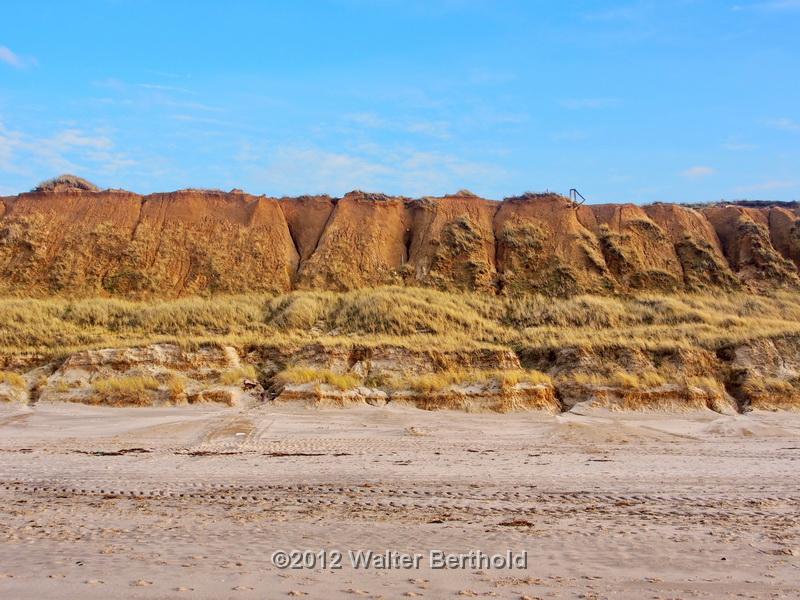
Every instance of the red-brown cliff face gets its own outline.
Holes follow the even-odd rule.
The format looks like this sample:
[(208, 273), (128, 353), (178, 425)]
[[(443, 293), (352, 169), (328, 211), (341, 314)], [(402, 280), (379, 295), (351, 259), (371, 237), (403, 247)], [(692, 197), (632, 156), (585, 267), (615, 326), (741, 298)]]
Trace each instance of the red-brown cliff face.
[(769, 209), (755, 208), (728, 205), (705, 208), (702, 212), (714, 227), (720, 239), (723, 250), (730, 266), (742, 281), (756, 287), (791, 285), (799, 284), (796, 266), (780, 254), (772, 244), (769, 219)]
[(4, 292), (20, 292), (37, 294), (56, 293), (70, 293), (114, 291), (105, 287), (109, 277), (117, 268), (128, 247), (141, 207), (141, 197), (127, 192), (94, 192), (66, 191), (55, 193), (28, 193), (9, 199), (0, 226), (0, 289)]
[(242, 289), (257, 291), (285, 291), (291, 288), (292, 277), (297, 268), (299, 259), (284, 216), (276, 200), (239, 193), (204, 192), (189, 190), (167, 194), (155, 194), (144, 198), (138, 223), (132, 237), (128, 259), (123, 262), (125, 269), (116, 276), (122, 285), (154, 292), (165, 288), (174, 294), (198, 293), (203, 291), (232, 292)]
[(297, 279), (298, 286), (305, 289), (315, 288), (341, 290), (401, 282), (400, 268), (408, 261), (407, 245), (411, 237), (411, 215), (408, 199), (358, 192), (351, 192), (338, 201), (317, 244), (316, 249), (300, 268)]
[(800, 265), (800, 219), (795, 212), (781, 207), (772, 207), (768, 209), (768, 222), (771, 241), (776, 250), (785, 258), (793, 262), (796, 267)]
[(494, 217), (499, 207), (499, 203), (479, 198), (467, 192), (461, 192), (455, 195), (438, 198), (424, 198), (413, 203), (412, 231), (407, 282), (414, 284), (449, 289), (493, 291), (496, 279), (495, 258), (496, 245), (493, 228)]
[(578, 217), (578, 211), (568, 199), (554, 194), (529, 194), (504, 200), (494, 219), (494, 229), (497, 242), (497, 268), (501, 288), (508, 293), (531, 292), (559, 295), (566, 295), (584, 292), (613, 292), (614, 284), (601, 251), (599, 241), (592, 231), (583, 225)]
[(235, 193), (189, 191), (143, 196), (117, 191), (95, 192), (58, 191), (19, 195), (9, 204), (0, 224), (0, 289), (7, 293), (110, 294), (130, 296), (144, 295), (171, 296), (205, 292), (266, 291), (285, 291), (291, 288), (291, 278), (297, 267), (298, 257), (282, 212), (275, 200)]
[(582, 207), (578, 217), (598, 237), (602, 254), (608, 268), (619, 288), (629, 290), (675, 290), (683, 287), (683, 271), (672, 241), (659, 225), (653, 221), (641, 207), (631, 204), (605, 204)]
[(735, 289), (739, 287), (739, 281), (729, 267), (716, 231), (709, 221), (699, 212), (691, 208), (672, 204), (657, 203), (642, 208), (652, 221), (656, 223), (672, 242), (683, 273), (683, 282), (688, 291), (697, 291), (709, 288)]
[(698, 210), (678, 205), (576, 205), (556, 194), (529, 194), (496, 202), (464, 192), (437, 198), (407, 199), (354, 191), (338, 200), (325, 196), (274, 199), (237, 192), (191, 190), (143, 196), (120, 190), (100, 190), (62, 186), (0, 199), (0, 293), (31, 295), (113, 295), (127, 297), (169, 297), (192, 294), (286, 291), (295, 288), (340, 290), (387, 284), (401, 284), (490, 293), (536, 293), (560, 295), (658, 290), (705, 290), (800, 285), (796, 268), (800, 262), (800, 216), (786, 206), (749, 207), (723, 204)]
[(303, 196), (295, 198), (281, 198), (278, 202), (287, 222), (292, 237), (299, 253), (301, 264), (309, 258), (314, 252), (335, 206), (334, 200), (330, 196), (324, 195), (320, 196)]

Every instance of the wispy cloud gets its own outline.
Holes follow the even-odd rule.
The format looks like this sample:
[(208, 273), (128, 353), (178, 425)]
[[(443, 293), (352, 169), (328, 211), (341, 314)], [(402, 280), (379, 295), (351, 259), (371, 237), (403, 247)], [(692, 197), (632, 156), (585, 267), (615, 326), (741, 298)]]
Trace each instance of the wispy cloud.
[(74, 127), (66, 128), (44, 137), (17, 130), (10, 130), (0, 121), (0, 172), (28, 177), (43, 174), (55, 174), (68, 171), (80, 173), (89, 170), (104, 172), (114, 172), (137, 163), (131, 158), (114, 148), (114, 142), (103, 132), (89, 131)]
[(643, 5), (634, 3), (625, 5), (613, 6), (605, 9), (588, 12), (586, 12), (581, 15), (584, 20), (591, 21), (604, 21), (608, 22), (619, 21), (632, 21), (640, 18), (643, 9)]
[(746, 4), (738, 4), (731, 7), (732, 11), (742, 11), (753, 10), (777, 12), (790, 11), (800, 11), (800, 0), (770, 0), (772, 1), (757, 2)]
[(623, 103), (619, 98), (607, 97), (605, 98), (591, 98), (571, 99), (563, 100), (560, 104), (565, 108), (576, 110), (581, 109), (599, 109), (616, 107), (621, 105)]
[(386, 130), (427, 136), (442, 139), (447, 139), (451, 137), (451, 125), (448, 121), (440, 119), (408, 118), (409, 117), (387, 118), (371, 112), (363, 112), (346, 115), (346, 120), (350, 123), (361, 128)]
[(589, 132), (582, 129), (576, 129), (568, 129), (555, 132), (550, 135), (551, 140), (557, 142), (571, 142), (583, 140), (589, 138)]
[[(442, 152), (426, 152), (404, 147), (388, 147), (371, 144), (360, 148), (344, 151), (330, 151), (316, 147), (285, 146), (274, 149), (263, 166), (256, 166), (252, 176), (277, 192), (288, 194), (318, 192), (341, 194), (354, 189), (377, 190), (415, 196), (434, 193), (444, 193), (465, 187), (476, 188), (493, 184), (507, 176), (507, 171), (495, 165), (471, 161)], [(252, 158), (247, 151), (246, 159)]]
[(235, 128), (237, 125), (231, 121), (196, 115), (186, 114), (175, 114), (170, 116), (173, 120), (186, 122), (208, 124), (223, 127)]
[(767, 125), (773, 128), (785, 131), (796, 133), (800, 132), (800, 123), (792, 119), (788, 118), (779, 118), (777, 119), (772, 119), (767, 121)]
[(24, 69), (30, 66), (36, 65), (37, 61), (33, 58), (20, 56), (7, 47), (0, 45), (0, 61), (16, 69)]
[(681, 176), (693, 179), (697, 179), (713, 175), (716, 171), (713, 167), (707, 166), (697, 165), (699, 166), (693, 166), (681, 172)]
[(735, 193), (744, 193), (765, 192), (800, 187), (800, 182), (793, 180), (772, 179), (754, 184), (742, 186), (735, 188)]
[(358, 125), (370, 128), (383, 128), (387, 126), (387, 121), (375, 113), (369, 112), (361, 112), (359, 113), (352, 113), (345, 116), (347, 120)]
[(147, 82), (141, 83), (130, 83), (115, 77), (108, 77), (103, 79), (92, 81), (92, 85), (112, 91), (117, 96), (99, 99), (104, 104), (118, 104), (128, 106), (148, 108), (154, 106), (161, 106), (183, 110), (221, 113), (226, 111), (220, 107), (200, 102), (187, 100), (185, 96), (198, 96), (197, 92), (188, 88), (184, 87)]
[(724, 149), (732, 151), (743, 151), (752, 150), (758, 147), (755, 144), (743, 142), (738, 139), (739, 138), (731, 137), (721, 144)]
[(141, 83), (136, 85), (141, 88), (146, 89), (163, 91), (167, 91), (191, 94), (195, 93), (188, 89), (183, 87), (167, 85), (151, 83)]

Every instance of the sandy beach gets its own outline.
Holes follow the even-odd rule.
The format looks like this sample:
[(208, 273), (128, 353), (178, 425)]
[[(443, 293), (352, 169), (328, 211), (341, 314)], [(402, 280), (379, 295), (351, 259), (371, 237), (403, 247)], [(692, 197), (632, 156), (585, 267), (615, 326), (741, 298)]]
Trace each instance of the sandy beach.
[[(315, 409), (270, 405), (242, 410), (202, 407), (121, 409), (41, 403), (32, 407), (3, 406), (0, 418), (0, 594), (4, 598), (398, 598), (794, 598), (800, 576), (800, 414), (760, 413), (724, 416), (709, 411), (676, 415), (611, 412), (493, 415), (398, 408)], [(466, 561), (462, 568), (440, 569), (430, 565), (430, 551), (451, 555), (526, 555), (525, 565), (496, 568)], [(353, 565), (353, 552), (419, 556), (417, 568)], [(275, 552), (313, 552), (294, 556), (299, 568), (278, 568)]]

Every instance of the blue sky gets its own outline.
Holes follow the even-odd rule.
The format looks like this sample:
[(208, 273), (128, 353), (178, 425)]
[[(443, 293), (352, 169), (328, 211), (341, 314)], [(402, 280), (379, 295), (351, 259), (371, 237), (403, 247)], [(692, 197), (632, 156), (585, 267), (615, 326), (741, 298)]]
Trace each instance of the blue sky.
[(121, 187), (143, 193), (188, 187), (241, 188), (256, 194), (344, 193), (354, 188), (406, 195), (441, 194), (464, 188), (492, 198), (548, 189), (566, 193), (573, 186), (597, 202), (705, 201), (726, 198), (800, 199), (800, 0), (576, 2), (452, 0), (357, 0), (244, 2), (118, 0), (58, 2), (6, 0), (0, 23), (0, 194), (18, 193), (55, 174), (72, 171), (105, 187)]

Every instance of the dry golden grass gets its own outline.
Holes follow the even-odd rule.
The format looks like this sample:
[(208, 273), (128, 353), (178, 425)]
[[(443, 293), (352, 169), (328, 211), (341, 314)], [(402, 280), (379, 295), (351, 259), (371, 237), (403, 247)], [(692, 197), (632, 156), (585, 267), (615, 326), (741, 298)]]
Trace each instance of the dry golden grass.
[(341, 390), (346, 390), (354, 388), (360, 385), (361, 381), (358, 377), (352, 374), (339, 374), (326, 369), (317, 369), (305, 367), (291, 367), (279, 373), (275, 376), (275, 381), (283, 385), (313, 383), (327, 384), (336, 387)]
[(598, 387), (603, 386), (631, 389), (636, 389), (658, 387), (670, 382), (667, 378), (661, 374), (655, 371), (646, 371), (636, 374), (620, 371), (614, 371), (608, 376), (595, 373), (588, 374), (580, 372), (572, 374), (568, 377), (568, 381), (581, 385)]
[(152, 404), (151, 392), (159, 389), (159, 382), (151, 376), (120, 376), (95, 380), (92, 384), (95, 394), (93, 398), (93, 402), (114, 405), (133, 405), (142, 406)]
[(278, 296), (256, 295), (191, 297), (167, 301), (139, 302), (98, 298), (73, 300), (61, 298), (38, 299), (0, 298), (0, 354), (39, 353), (47, 357), (60, 356), (82, 349), (174, 341), (188, 348), (205, 343), (257, 346), (261, 344), (294, 345), (312, 342), (328, 345), (395, 345), (412, 348), (456, 350), (484, 347), (549, 350), (571, 346), (589, 349), (620, 347), (655, 350), (699, 347), (709, 349), (756, 339), (800, 334), (800, 292), (780, 291), (758, 296), (740, 293), (658, 295), (646, 294), (630, 297), (579, 296), (562, 300), (536, 295), (508, 297), (466, 293), (452, 294), (429, 289), (398, 287), (385, 287), (342, 292), (298, 291)]
[(250, 365), (245, 365), (245, 366), (223, 372), (220, 377), (220, 382), (224, 385), (240, 385), (244, 379), (256, 380), (258, 377), (258, 372), (254, 366)]
[(688, 377), (684, 380), (686, 385), (698, 388), (708, 393), (715, 394), (721, 394), (724, 390), (723, 385), (718, 381), (710, 377)]
[(612, 386), (626, 388), (640, 388), (639, 377), (633, 374), (617, 371), (610, 376), (608, 383)]
[(182, 397), (185, 394), (188, 381), (186, 377), (176, 373), (171, 376), (166, 385), (170, 400), (175, 401)]
[(535, 385), (548, 385), (552, 383), (551, 377), (538, 371), (526, 370), (453, 370), (392, 379), (386, 382), (388, 387), (396, 389), (408, 389), (420, 392), (438, 392), (455, 385), (488, 384), (494, 382), (501, 386), (512, 386), (522, 383), (527, 383)]
[(606, 385), (608, 381), (608, 378), (592, 373), (577, 372), (570, 375), (567, 379), (567, 381), (580, 385), (589, 386), (595, 386)]
[(5, 383), (13, 387), (19, 388), (21, 389), (26, 387), (26, 382), (24, 378), (20, 375), (16, 373), (7, 371), (0, 371), (0, 384)]
[(159, 383), (154, 377), (148, 376), (126, 376), (122, 377), (112, 377), (95, 380), (92, 385), (95, 391), (102, 393), (125, 392), (135, 392), (158, 389)]
[(647, 387), (657, 387), (663, 385), (667, 382), (666, 378), (654, 371), (646, 371), (642, 373), (634, 374), (620, 371), (616, 371), (607, 379), (607, 384), (612, 386), (633, 389), (637, 389)]
[(762, 383), (765, 390), (768, 392), (783, 394), (792, 393), (795, 389), (791, 382), (787, 380), (774, 377), (765, 377)]

